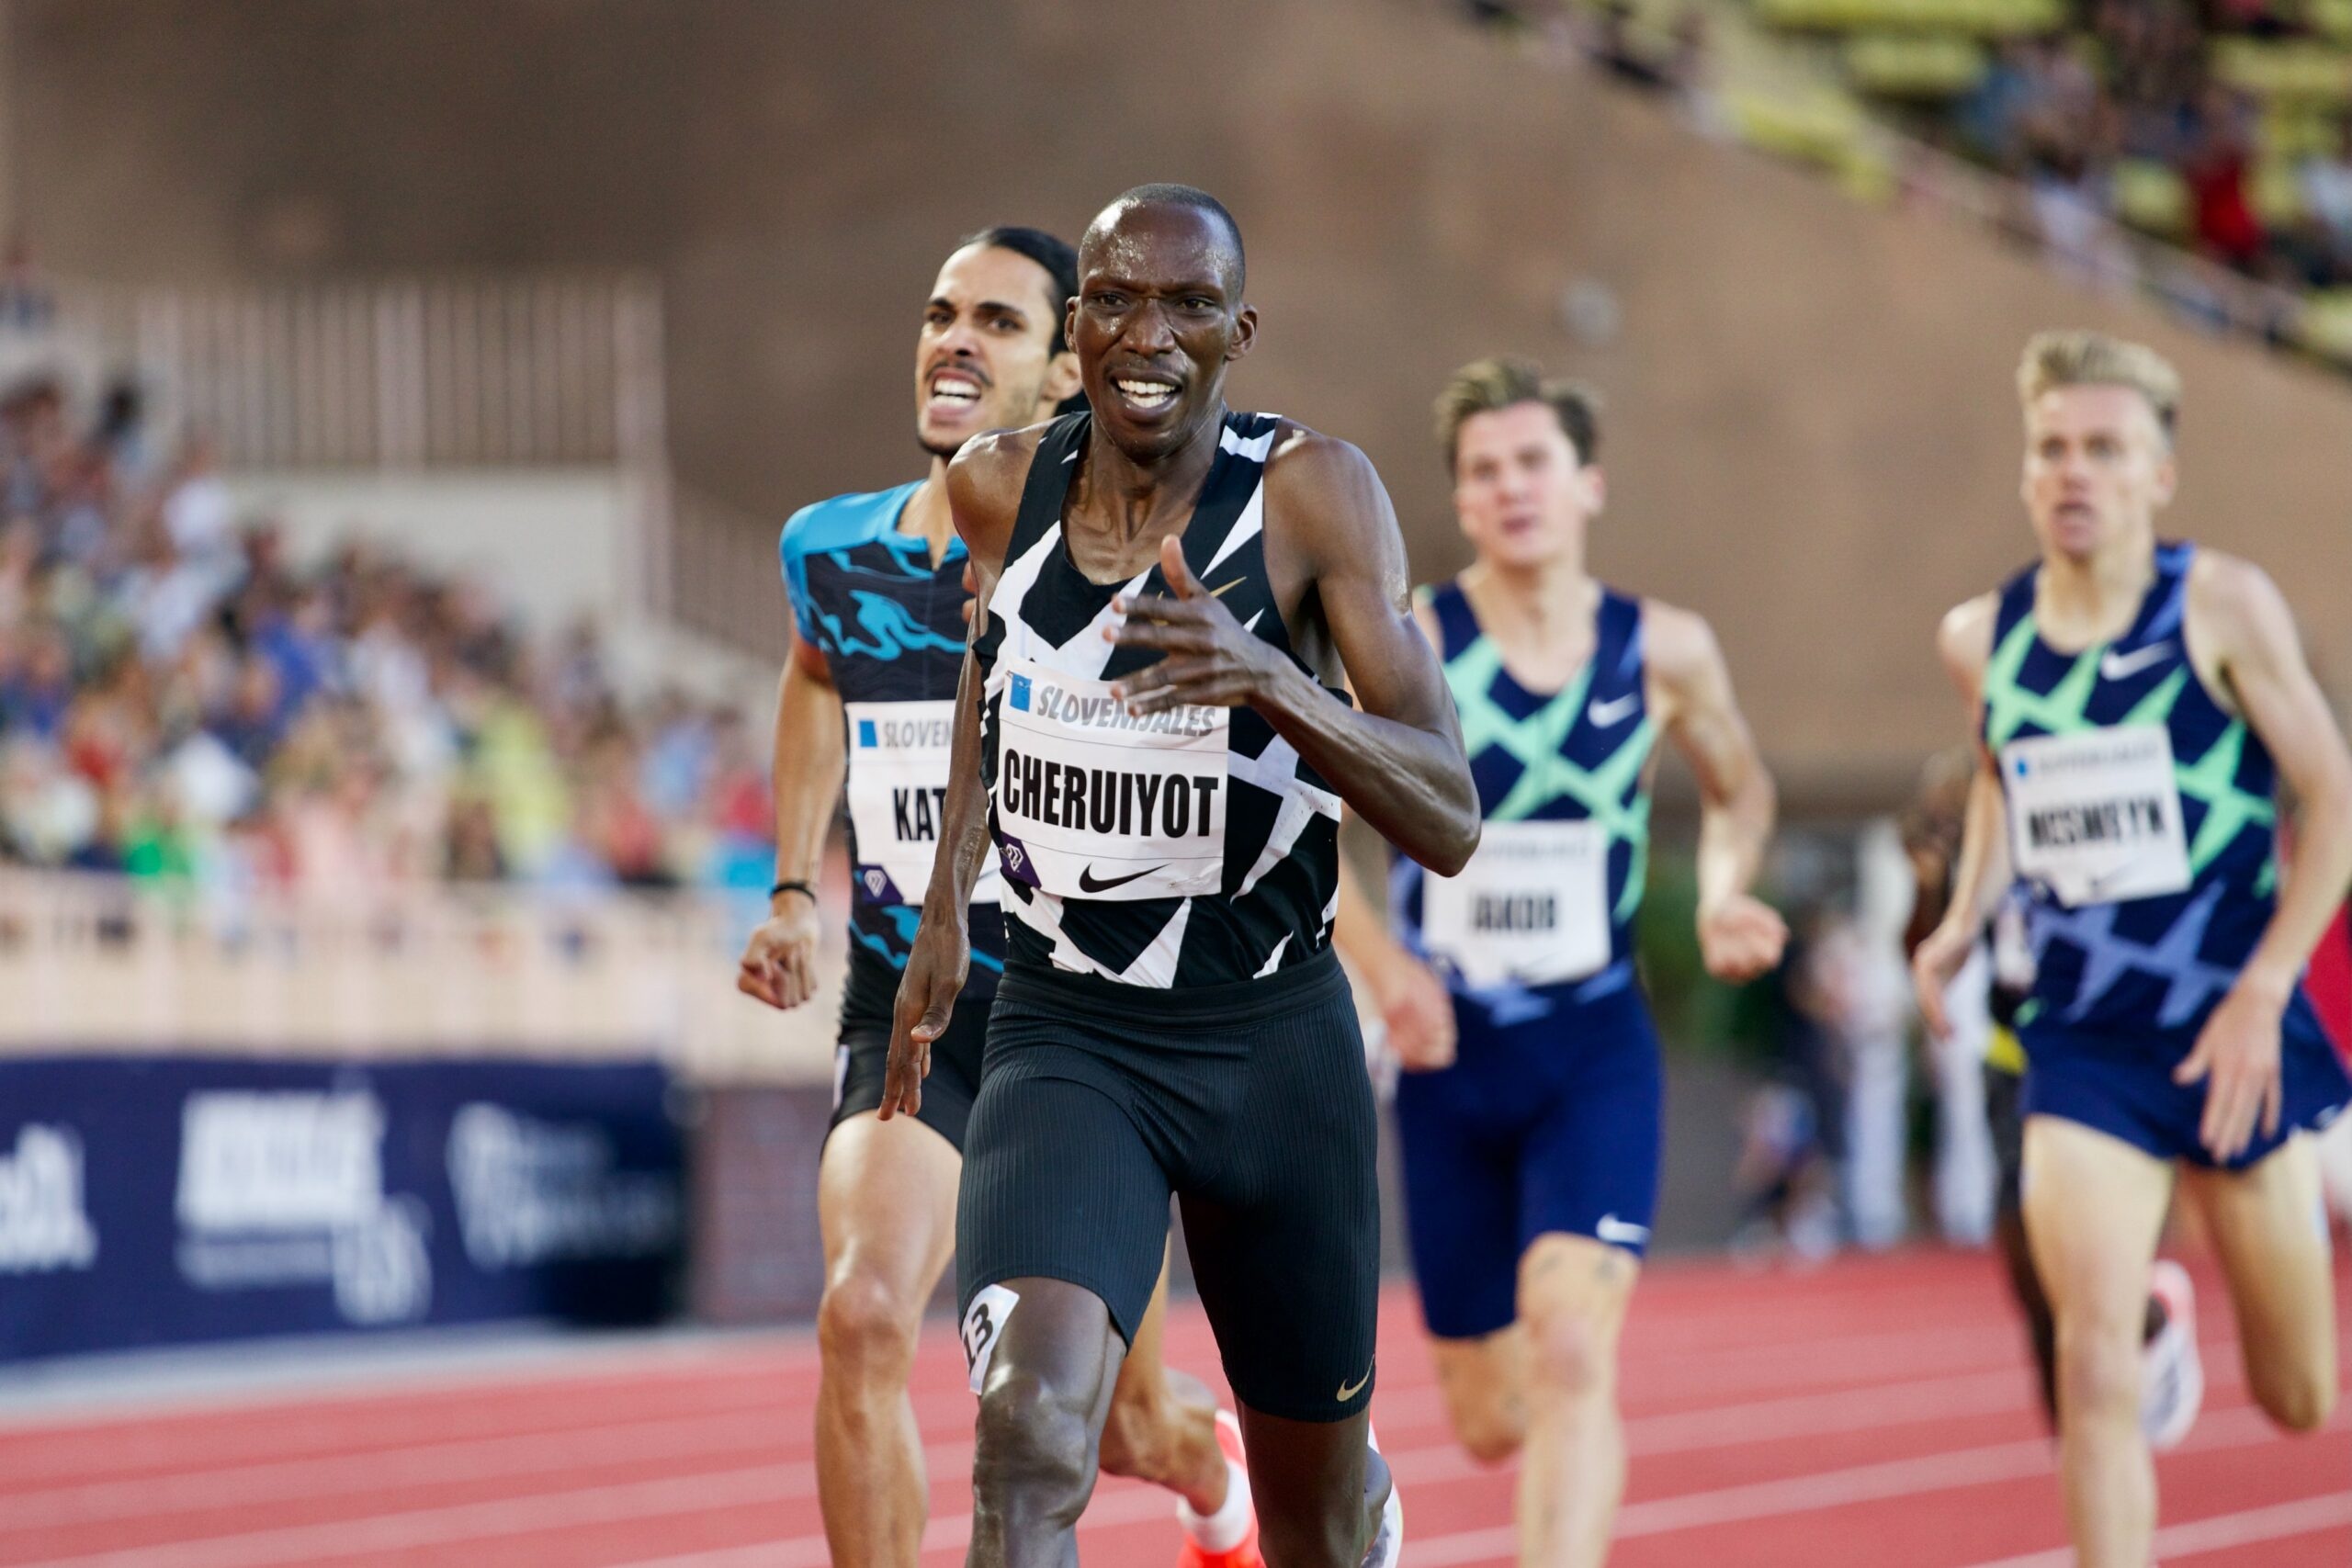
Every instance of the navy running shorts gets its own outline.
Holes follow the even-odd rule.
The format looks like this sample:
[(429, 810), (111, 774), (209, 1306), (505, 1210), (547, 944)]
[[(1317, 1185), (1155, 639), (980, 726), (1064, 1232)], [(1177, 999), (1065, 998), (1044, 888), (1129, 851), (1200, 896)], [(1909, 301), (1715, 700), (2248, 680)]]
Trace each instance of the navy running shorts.
[(1589, 1237), (1643, 1255), (1656, 1208), (1662, 1142), (1663, 1079), (1658, 1046), (1644, 996), (1630, 983), (1593, 1001), (1572, 1002), (1566, 986), (1531, 992), (1543, 1010), (1501, 1022), (1485, 1002), (1456, 997), (1458, 1047), (1455, 1064), (1438, 1072), (1401, 1074), (1395, 1100), (1413, 1262), (1429, 1331), (1441, 1338), (1483, 1337), (1515, 1321), (1518, 1260), (1538, 1236), (1553, 1232)]
[[(2210, 1168), (2217, 1164), (2198, 1137), (2209, 1083), (2177, 1084), (2171, 1075), (2195, 1046), (2200, 1025), (2131, 1034), (2075, 1029), (2038, 1020), (2018, 1030), (2028, 1057), (2022, 1102), (2025, 1116), (2055, 1116), (2102, 1131), (2165, 1161), (2177, 1159)], [(2242, 1169), (2259, 1162), (2300, 1130), (2324, 1127), (2352, 1099), (2352, 1082), (2307, 1000), (2299, 990), (2281, 1021), (2282, 1113), (2277, 1133), (2265, 1136), (2258, 1123), (2252, 1142), (2226, 1168)]]

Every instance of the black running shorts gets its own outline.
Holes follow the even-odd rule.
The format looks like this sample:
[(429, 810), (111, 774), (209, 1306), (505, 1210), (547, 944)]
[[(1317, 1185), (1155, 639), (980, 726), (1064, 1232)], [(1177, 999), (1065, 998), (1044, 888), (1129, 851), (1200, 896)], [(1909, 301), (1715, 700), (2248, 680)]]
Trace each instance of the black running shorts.
[(1336, 958), (1238, 985), (1165, 991), (1025, 969), (1007, 976), (999, 990), (967, 1143), (957, 1218), (958, 1300), (967, 1314), (983, 1289), (1028, 1277), (1073, 1282), (1102, 1299), (1119, 1333), (1132, 1343), (1160, 1271), (1171, 1193), (1181, 1201), (1190, 1258), (1229, 1382), (1243, 1404), (1275, 1417), (1328, 1423), (1363, 1411), (1372, 1394), (1379, 1259), (1375, 1118), (1352, 998)]
[[(862, 972), (854, 959), (843, 1008), (837, 1052), (834, 1106), (828, 1131), (848, 1118), (879, 1109), (886, 1082), (896, 971), (877, 964), (891, 979), (887, 986)], [(948, 1029), (932, 1046), (930, 1071), (922, 1082), (918, 1120), (940, 1133), (960, 1152), (978, 1086), (990, 1004), (989, 992), (967, 987), (952, 1011)]]

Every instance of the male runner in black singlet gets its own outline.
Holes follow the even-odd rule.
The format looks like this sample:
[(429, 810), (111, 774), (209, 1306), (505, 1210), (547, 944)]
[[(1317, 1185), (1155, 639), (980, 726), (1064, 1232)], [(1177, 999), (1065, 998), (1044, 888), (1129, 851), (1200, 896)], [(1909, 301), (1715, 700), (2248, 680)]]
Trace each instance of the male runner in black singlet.
[[(815, 1405), (817, 1488), (833, 1568), (916, 1568), (930, 1495), (910, 1382), (924, 1307), (949, 1259), (965, 1133), (1003, 945), (995, 876), (985, 877), (973, 916), (974, 973), (935, 1051), (940, 1067), (920, 1117), (878, 1124), (893, 1002), (934, 848), (933, 792), (944, 788), (954, 693), (965, 658), (965, 552), (952, 527), (944, 481), (948, 458), (976, 432), (1049, 414), (1076, 389), (1078, 367), (1064, 341), (1066, 305), (1076, 294), (1076, 252), (1040, 230), (1005, 226), (973, 234), (945, 259), (922, 310), (917, 353), (917, 438), (930, 458), (928, 477), (876, 493), (838, 496), (797, 512), (779, 541), (796, 635), (778, 694), (774, 769), (778, 878), (772, 914), (749, 938), (738, 987), (782, 1010), (809, 999), (820, 927), (811, 884), (841, 796), (848, 795), (853, 885), (851, 959), (841, 1019), (833, 1113), (820, 1161), (818, 1203), (827, 1273), (817, 1321), (821, 1372)], [(1180, 1494), (1186, 1568), (1257, 1568), (1246, 1475), (1223, 1448), (1237, 1439), (1205, 1387), (1159, 1360), (1164, 1290), (1147, 1313), (1124, 1367), (1098, 1458), (1111, 1472), (1149, 1480)]]
[[(1094, 413), (975, 439), (949, 467), (950, 499), (978, 585), (970, 657), (963, 676), (938, 858), (899, 998), (882, 1114), (918, 1109), (930, 1045), (945, 1029), (966, 971), (967, 898), (993, 835), (1003, 865), (1008, 956), (969, 1129), (956, 1235), (965, 1341), (979, 1393), (972, 1565), (1069, 1563), (1115, 1374), (1158, 1272), (1171, 1192), (1181, 1199), (1194, 1272), (1241, 1412), (1264, 1558), (1272, 1568), (1391, 1568), (1402, 1529), (1385, 1467), (1367, 1452), (1378, 1269), (1374, 1113), (1351, 1001), (1329, 945), (1340, 801), (1440, 874), (1459, 871), (1478, 840), (1476, 796), (1437, 660), (1410, 617), (1404, 544), (1379, 479), (1358, 450), (1283, 420), (1227, 410), (1224, 372), (1255, 340), (1238, 228), (1215, 199), (1184, 186), (1143, 186), (1111, 204), (1086, 233), (1068, 332)], [(1333, 690), (1345, 672), (1364, 706)]]

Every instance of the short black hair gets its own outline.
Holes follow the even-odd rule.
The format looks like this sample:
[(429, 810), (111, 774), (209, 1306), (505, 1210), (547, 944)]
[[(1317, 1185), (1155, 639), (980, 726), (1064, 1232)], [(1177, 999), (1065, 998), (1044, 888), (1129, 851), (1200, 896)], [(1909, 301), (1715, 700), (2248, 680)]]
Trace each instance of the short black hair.
[(1178, 183), (1149, 183), (1132, 187), (1113, 200), (1111, 207), (1128, 205), (1170, 206), (1187, 208), (1211, 214), (1223, 225), (1229, 238), (1233, 256), (1232, 292), (1237, 304), (1246, 290), (1246, 249), (1238, 221), (1221, 201), (1203, 189)]
[(1050, 352), (1056, 355), (1067, 351), (1066, 327), (1069, 303), (1078, 293), (1077, 252), (1073, 246), (1050, 232), (1034, 227), (1001, 225), (980, 230), (957, 243), (956, 251), (978, 246), (1007, 250), (1035, 262), (1047, 273), (1052, 283), (1053, 333)]

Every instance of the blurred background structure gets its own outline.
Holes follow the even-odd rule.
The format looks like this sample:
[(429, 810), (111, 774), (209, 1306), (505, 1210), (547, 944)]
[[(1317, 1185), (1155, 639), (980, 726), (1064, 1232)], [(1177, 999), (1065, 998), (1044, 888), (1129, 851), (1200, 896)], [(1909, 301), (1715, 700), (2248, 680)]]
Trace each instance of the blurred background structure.
[[(1984, 1235), (1982, 1150), (1930, 1102), (1968, 1075), (1921, 1053), (1898, 946), (1913, 886), (1895, 818), (1964, 719), (1931, 652), (1936, 617), (2026, 560), (2012, 367), (2032, 330), (2090, 324), (2150, 341), (2186, 373), (2182, 495), (2168, 528), (2256, 557), (2285, 587), (2331, 695), (2352, 702), (2352, 7), (2335, 0), (1267, 0), (1176, 16), (1130, 0), (911, 0), (865, 12), (748, 0), (6, 0), (0, 6), (0, 1363), (221, 1338), (496, 1320), (798, 1322), (817, 1300), (814, 1159), (831, 1090), (832, 1001), (779, 1019), (732, 993), (733, 959), (771, 876), (766, 723), (787, 628), (775, 531), (805, 502), (913, 476), (907, 346), (923, 288), (955, 237), (998, 221), (1077, 232), (1105, 197), (1147, 178), (1206, 186), (1245, 225), (1263, 334), (1233, 394), (1358, 442), (1387, 479), (1422, 580), (1463, 562), (1427, 410), (1444, 374), (1476, 355), (1526, 352), (1607, 394), (1611, 505), (1593, 540), (1597, 571), (1710, 616), (1781, 786), (1787, 828), (1772, 882), (1802, 935), (1781, 976), (1736, 996), (1700, 975), (1685, 855), (1658, 854), (1643, 940), (1675, 1084), (1661, 1247), (1769, 1258)], [(2317, 982), (2352, 1013), (2352, 954), (2338, 934)], [(1668, 768), (1664, 834), (1690, 795)]]

